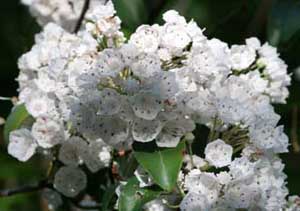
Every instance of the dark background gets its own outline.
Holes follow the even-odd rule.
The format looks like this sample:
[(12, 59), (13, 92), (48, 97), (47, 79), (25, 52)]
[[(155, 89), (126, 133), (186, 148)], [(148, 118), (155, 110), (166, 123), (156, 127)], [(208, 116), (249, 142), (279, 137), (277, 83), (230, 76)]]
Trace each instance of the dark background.
[[(242, 44), (247, 37), (256, 36), (263, 42), (267, 41), (278, 47), (281, 57), (288, 63), (291, 74), (300, 64), (300, 0), (295, 0), (170, 0), (114, 0), (119, 15), (123, 21), (124, 32), (128, 35), (134, 31), (142, 23), (152, 24), (156, 22), (161, 22), (161, 14), (165, 11), (172, 8), (176, 9), (188, 19), (193, 18), (202, 28), (206, 28), (205, 33), (209, 38), (215, 37), (231, 44)], [(18, 57), (30, 49), (33, 43), (34, 36), (40, 29), (28, 12), (27, 8), (21, 5), (18, 0), (2, 0), (0, 4), (0, 96), (17, 96), (17, 84), (15, 80), (18, 74), (17, 61)], [(35, 158), (26, 163), (21, 163), (7, 155), (6, 145), (1, 136), (0, 141), (0, 190), (33, 182), (43, 177), (44, 171), (41, 158)], [(300, 103), (300, 83), (294, 77), (293, 84), (290, 88), (291, 95), (287, 105), (277, 105), (276, 109), (282, 116), (281, 123), (285, 125), (286, 132), (295, 144), (298, 140), (297, 136), (300, 131), (300, 123), (297, 124), (300, 114), (296, 111)], [(22, 211), (47, 210), (47, 206), (36, 193), (0, 199), (0, 211)], [(288, 175), (288, 187), (291, 194), (300, 194), (300, 154), (295, 152), (295, 148), (291, 146), (289, 154), (280, 155), (286, 164), (285, 171)], [(12, 106), (10, 102), (0, 101), (0, 116), (7, 117)], [(292, 131), (297, 132), (291, 136)], [(0, 131), (2, 135), (2, 126)]]

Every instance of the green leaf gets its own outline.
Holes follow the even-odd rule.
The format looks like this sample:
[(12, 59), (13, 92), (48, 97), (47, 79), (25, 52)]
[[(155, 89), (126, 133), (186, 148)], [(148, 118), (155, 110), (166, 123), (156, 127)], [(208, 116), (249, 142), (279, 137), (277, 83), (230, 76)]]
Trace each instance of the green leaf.
[(10, 132), (20, 128), (22, 125), (30, 116), (27, 111), (24, 104), (22, 104), (14, 107), (11, 113), (8, 117), (5, 124), (4, 129), (4, 137), (7, 142), (9, 141), (9, 136)]
[(148, 202), (154, 199), (158, 196), (160, 195), (161, 191), (159, 190), (153, 190), (145, 188), (141, 188), (140, 189), (138, 180), (134, 177), (130, 179), (129, 179), (126, 185), (121, 188), (121, 194), (119, 200), (119, 211), (138, 211), (142, 210), (143, 205)]
[(269, 18), (267, 32), (268, 30), (268, 39), (271, 44), (276, 46), (281, 43), (284, 43), (290, 40), (296, 33), (300, 31), (300, 1), (292, 0), (278, 0), (274, 2)]
[(134, 173), (134, 172), (138, 166), (138, 164), (133, 154), (131, 152), (128, 156), (124, 156), (118, 157), (115, 159), (119, 166), (118, 172), (121, 177), (125, 179), (130, 178)]
[(126, 26), (127, 30), (133, 31), (140, 25), (146, 22), (148, 14), (147, 11), (145, 4), (143, 0), (113, 0), (113, 2), (117, 11), (117, 15), (119, 16), (122, 21), (123, 25)]
[(151, 152), (135, 151), (134, 154), (137, 160), (142, 167), (150, 174), (153, 179), (159, 186), (165, 190), (170, 191), (175, 187), (180, 169), (182, 165), (183, 157), (184, 157), (185, 143), (181, 142), (176, 148), (167, 149), (163, 148), (158, 148), (158, 150)]
[(107, 211), (111, 210), (111, 207), (110, 206), (112, 202), (112, 200), (116, 194), (115, 191), (117, 186), (116, 185), (112, 185), (110, 186), (106, 189), (102, 198), (102, 211)]

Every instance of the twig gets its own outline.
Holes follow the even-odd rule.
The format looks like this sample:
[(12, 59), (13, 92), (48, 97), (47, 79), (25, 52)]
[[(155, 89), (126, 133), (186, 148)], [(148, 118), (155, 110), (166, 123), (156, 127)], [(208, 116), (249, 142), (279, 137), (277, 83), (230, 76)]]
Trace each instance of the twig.
[(35, 184), (27, 185), (20, 187), (17, 188), (4, 190), (0, 190), (0, 198), (7, 197), (19, 194), (28, 193), (29, 193), (41, 190), (47, 187), (50, 187), (50, 183), (49, 185), (48, 180), (43, 180)]
[(297, 105), (293, 105), (292, 112), (292, 121), (291, 136), (291, 140), (294, 152), (297, 153), (299, 153), (300, 151), (300, 147), (298, 141), (298, 130), (297, 132), (298, 128), (298, 107)]
[(187, 147), (189, 156), (190, 157), (190, 161), (193, 169), (195, 167), (194, 158), (193, 160), (193, 155), (192, 144), (188, 142), (186, 142)]
[(4, 97), (0, 96), (0, 100), (5, 101), (12, 101), (12, 98), (10, 97)]
[(75, 28), (73, 32), (76, 33), (78, 32), (81, 26), (86, 13), (89, 8), (90, 2), (90, 0), (85, 0), (81, 13), (77, 22)]
[(218, 122), (217, 115), (213, 120), (213, 124), (209, 134), (208, 141), (208, 143), (212, 141), (216, 138), (215, 136), (216, 130), (215, 132), (217, 125), (217, 120)]

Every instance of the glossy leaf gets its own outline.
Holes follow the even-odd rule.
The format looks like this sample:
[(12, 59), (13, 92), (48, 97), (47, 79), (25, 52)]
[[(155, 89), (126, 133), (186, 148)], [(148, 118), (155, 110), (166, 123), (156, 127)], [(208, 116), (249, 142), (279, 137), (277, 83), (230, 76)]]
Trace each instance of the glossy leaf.
[(134, 153), (136, 158), (139, 163), (144, 169), (146, 171), (151, 175), (153, 179), (159, 186), (165, 190), (170, 191), (173, 189), (176, 184), (178, 175), (183, 161), (185, 147), (185, 143), (181, 142), (176, 148), (164, 149), (166, 148), (160, 148), (153, 152), (135, 151)]
[(145, 188), (141, 188), (140, 189), (138, 180), (134, 177), (130, 179), (129, 179), (126, 185), (122, 187), (121, 192), (121, 194), (119, 198), (119, 211), (138, 211), (142, 210), (143, 205), (159, 196), (161, 191), (159, 190), (153, 190)]
[(22, 125), (30, 116), (26, 109), (25, 105), (24, 104), (20, 104), (13, 108), (12, 112), (11, 113), (8, 117), (5, 124), (4, 131), (4, 137), (6, 141), (9, 141), (9, 136), (10, 132), (14, 130), (19, 129)]

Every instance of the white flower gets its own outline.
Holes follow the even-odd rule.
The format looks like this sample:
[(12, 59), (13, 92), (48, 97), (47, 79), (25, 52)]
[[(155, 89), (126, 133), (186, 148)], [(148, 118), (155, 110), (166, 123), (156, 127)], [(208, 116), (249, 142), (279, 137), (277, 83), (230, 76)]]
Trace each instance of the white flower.
[(144, 205), (143, 210), (148, 211), (171, 211), (171, 209), (166, 206), (168, 205), (163, 204), (162, 200), (158, 199), (154, 199), (156, 200), (153, 200), (149, 202)]
[(103, 140), (100, 139), (96, 140), (90, 141), (90, 144), (83, 150), (82, 155), (83, 161), (90, 171), (94, 173), (105, 167), (108, 167), (110, 163), (112, 158), (111, 153), (111, 148), (104, 143)]
[(158, 120), (152, 120), (136, 119), (133, 124), (132, 133), (134, 140), (141, 142), (149, 142), (153, 140), (158, 136), (161, 131), (162, 127), (162, 123)]
[[(281, 126), (277, 126), (281, 116), (275, 113), (272, 103), (285, 103), (291, 79), (287, 71), (287, 65), (280, 59), (276, 49), (268, 44), (261, 44), (257, 38), (247, 38), (244, 45), (234, 45), (229, 48), (228, 44), (215, 38), (209, 39), (202, 34), (203, 30), (193, 21), (188, 22), (174, 10), (163, 13), (164, 25), (141, 25), (125, 44), (124, 34), (120, 31), (121, 23), (111, 1), (107, 2), (92, 0), (79, 33), (70, 33), (64, 29), (73, 29), (84, 1), (64, 0), (35, 1), (23, 0), (42, 25), (51, 22), (43, 27), (43, 31), (36, 36), (33, 48), (19, 59), (20, 74), (18, 80), (20, 86), (19, 103), (24, 103), (29, 114), (36, 119), (33, 125), (24, 125), (30, 129), (22, 129), (12, 132), (8, 149), (10, 154), (22, 161), (29, 160), (39, 145), (47, 152), (55, 145), (59, 151), (58, 158), (65, 166), (60, 168), (54, 177), (54, 187), (67, 197), (75, 197), (84, 189), (88, 181), (82, 167), (91, 174), (95, 173), (116, 163), (112, 154), (116, 150), (132, 150), (132, 143), (136, 141), (142, 143), (154, 141), (158, 147), (176, 147), (180, 141), (191, 135), (198, 126), (205, 126), (217, 137), (205, 147), (205, 159), (196, 154), (185, 155), (185, 164), (177, 179), (179, 186), (186, 194), (180, 205), (181, 210), (210, 210), (223, 211), (239, 209), (256, 210), (275, 210), (294, 211), (299, 210), (294, 199), (291, 205), (287, 204), (286, 176), (283, 172), (284, 166), (276, 153), (286, 152), (288, 147), (288, 139)], [(171, 210), (165, 205), (166, 200), (159, 197), (144, 206), (146, 210)], [(152, 179), (139, 169), (135, 173), (142, 187), (152, 185)], [(192, 137), (193, 142), (201, 141), (197, 130)], [(211, 173), (211, 167), (218, 169), (217, 173)], [(234, 150), (236, 157), (232, 160)]]
[(244, 157), (240, 157), (242, 158), (237, 158), (232, 161), (229, 167), (230, 169), (230, 173), (234, 179), (243, 179), (251, 177), (254, 173), (255, 163), (250, 162), (248, 158)]
[(140, 118), (148, 120), (152, 120), (156, 118), (158, 114), (162, 109), (162, 103), (159, 98), (150, 93), (143, 93), (141, 92), (135, 95), (130, 99), (132, 108), (136, 116)]
[(98, 95), (100, 100), (97, 114), (100, 115), (112, 115), (116, 114), (120, 111), (121, 107), (121, 102), (120, 104), (121, 98), (121, 97), (115, 90), (109, 89), (105, 89)]
[(180, 141), (180, 140), (186, 133), (194, 131), (195, 127), (194, 121), (193, 121), (189, 119), (185, 119), (183, 116), (181, 119), (177, 118), (173, 120), (166, 122), (161, 132), (158, 136), (156, 140), (157, 145), (161, 147), (176, 147)]
[(82, 190), (84, 190), (87, 184), (87, 178), (85, 174), (81, 169), (74, 167), (68, 166), (70, 167), (61, 167), (57, 172), (55, 175), (54, 182), (54, 188), (56, 189), (64, 195), (68, 197), (74, 197), (78, 195)]
[(272, 150), (275, 152), (280, 153), (287, 152), (289, 143), (288, 142), (288, 138), (286, 134), (285, 135), (283, 126), (276, 127), (276, 128), (271, 125), (259, 125), (254, 128), (250, 128), (250, 135), (251, 141), (257, 145), (259, 147), (266, 150)]
[(141, 51), (148, 53), (152, 53), (156, 51), (158, 49), (159, 45), (160, 33), (159, 28), (158, 26), (154, 26), (152, 27), (147, 25), (143, 25), (139, 27), (138, 28), (135, 33), (131, 36), (129, 43), (136, 45)]
[(220, 173), (216, 175), (217, 179), (218, 180), (220, 184), (225, 185), (227, 185), (231, 182), (232, 178), (230, 174), (227, 172), (224, 171), (220, 172)]
[(20, 129), (14, 131), (10, 133), (9, 138), (8, 153), (19, 160), (24, 162), (28, 160), (35, 154), (37, 146), (37, 144), (35, 140), (28, 129)]
[(43, 147), (44, 148), (50, 148), (58, 144), (63, 142), (65, 139), (65, 135), (62, 123), (60, 121), (56, 121), (48, 118), (45, 118), (41, 117), (43, 118), (38, 118), (32, 127), (32, 134), (33, 136), (36, 140), (39, 146)]
[(193, 156), (188, 155), (185, 155), (184, 160), (185, 164), (186, 162), (186, 166), (185, 168), (189, 170), (191, 170), (195, 167), (199, 169), (202, 167), (206, 166), (207, 164), (207, 162), (202, 158), (196, 155), (191, 155)]
[(233, 69), (236, 70), (241, 70), (249, 68), (252, 63), (254, 63), (254, 62), (256, 58), (256, 53), (254, 49), (244, 45), (233, 45), (231, 48), (231, 64)]
[(217, 201), (221, 186), (217, 179), (215, 175), (211, 173), (202, 172), (198, 169), (193, 169), (186, 175), (184, 183), (184, 186), (188, 191), (205, 195), (208, 203), (210, 205), (214, 204)]
[(220, 139), (218, 139), (208, 144), (205, 149), (205, 159), (212, 165), (217, 167), (221, 167), (228, 166), (231, 162), (233, 152), (233, 148), (222, 140)]
[(39, 118), (37, 117), (48, 116), (55, 116), (56, 114), (56, 110), (55, 103), (54, 99), (51, 98), (46, 95), (48, 94), (41, 92), (36, 92), (32, 90), (32, 91), (29, 96), (25, 99), (25, 105), (29, 113), (34, 117)]
[(82, 163), (83, 151), (87, 148), (87, 144), (86, 143), (82, 138), (78, 137), (71, 137), (71, 138), (64, 142), (60, 148), (58, 157), (60, 161), (64, 163), (65, 165), (69, 165), (76, 166)]
[(180, 210), (183, 211), (194, 211), (205, 210), (209, 210), (209, 205), (207, 201), (207, 197), (205, 195), (192, 192), (190, 193), (188, 193), (181, 202), (180, 205)]
[(258, 193), (255, 192), (255, 189), (250, 186), (248, 186), (244, 184), (236, 184), (238, 185), (234, 185), (228, 186), (228, 190), (226, 190), (225, 196), (227, 200), (228, 201), (229, 201), (231, 206), (236, 209), (246, 209), (250, 207), (251, 206), (255, 205), (255, 196), (256, 198)]
[(252, 37), (247, 39), (246, 40), (246, 45), (249, 47), (255, 49), (253, 50), (257, 50), (261, 47), (261, 43), (258, 38), (254, 37)]
[(174, 10), (170, 10), (166, 12), (163, 15), (163, 20), (168, 23), (181, 24), (185, 24), (186, 22), (184, 18), (185, 17), (180, 16), (178, 12)]

